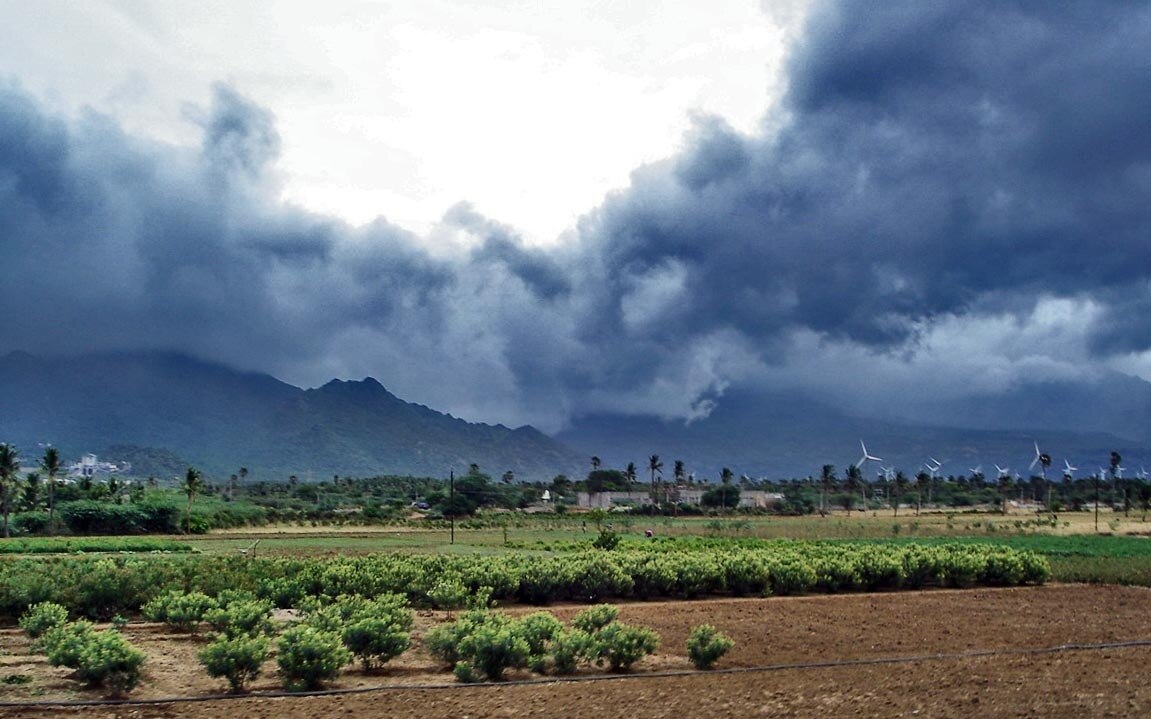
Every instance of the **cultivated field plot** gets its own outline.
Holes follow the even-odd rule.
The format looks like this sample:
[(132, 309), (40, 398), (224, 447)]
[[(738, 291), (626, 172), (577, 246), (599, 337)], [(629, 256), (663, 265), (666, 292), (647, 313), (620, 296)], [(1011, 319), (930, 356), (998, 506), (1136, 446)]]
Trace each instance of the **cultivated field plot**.
[[(621, 619), (656, 629), (662, 636), (661, 649), (624, 678), (603, 680), (581, 672), (580, 681), (431, 688), (419, 686), (453, 682), (423, 651), (411, 651), (372, 676), (351, 668), (330, 686), (335, 689), (389, 687), (364, 693), (310, 697), (251, 697), (200, 702), (83, 707), (0, 707), (0, 717), (287, 717), (345, 716), (446, 717), (566, 716), (571, 717), (882, 716), (1146, 716), (1151, 714), (1151, 686), (1144, 679), (1151, 662), (1151, 646), (1070, 649), (1056, 652), (1027, 652), (1070, 644), (1085, 645), (1151, 640), (1151, 590), (1136, 587), (1058, 585), (1041, 587), (640, 603), (622, 604)], [(221, 692), (224, 682), (210, 679), (194, 659), (199, 641), (168, 633), (161, 625), (128, 625), (128, 637), (149, 652), (144, 677), (132, 698), (202, 697)], [(99, 694), (78, 689), (65, 670), (48, 667), (17, 630), (3, 630), (0, 675), (30, 674), (32, 683), (2, 686), (0, 700), (95, 699)], [(708, 621), (735, 638), (737, 647), (720, 662), (720, 668), (749, 671), (699, 673), (692, 671), (683, 646), (690, 628)], [(278, 690), (272, 662), (253, 687), (256, 694)], [(583, 606), (552, 607), (557, 617), (567, 620)], [(427, 629), (444, 615), (421, 615), (416, 629)], [(780, 665), (807, 663), (820, 666), (781, 669)], [(887, 661), (834, 666), (829, 663)]]

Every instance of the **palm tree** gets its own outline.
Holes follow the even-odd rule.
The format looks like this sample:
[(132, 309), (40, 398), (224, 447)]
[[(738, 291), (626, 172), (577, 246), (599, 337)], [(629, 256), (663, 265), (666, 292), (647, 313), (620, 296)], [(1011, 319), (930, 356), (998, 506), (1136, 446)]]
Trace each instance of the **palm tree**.
[(630, 491), (631, 484), (635, 484), (637, 477), (637, 468), (634, 462), (629, 462), (626, 467), (625, 472), (625, 476), (628, 482)]
[[(849, 465), (846, 471), (846, 475), (845, 482), (847, 493), (844, 499), (844, 505), (846, 510), (850, 512), (854, 503), (854, 492), (863, 486), (863, 481), (862, 474), (858, 466), (854, 465)], [(866, 509), (866, 499), (864, 494), (864, 509)]]
[(590, 460), (592, 471), (596, 471), (599, 470), (602, 464), (601, 459), (597, 456), (591, 456)]
[(916, 502), (916, 516), (920, 515), (922, 504), (922, 496), (924, 487), (929, 487), (932, 480), (932, 475), (922, 470), (916, 476), (916, 489), (917, 493)]
[(721, 472), (722, 492), (722, 501), (723, 509), (726, 510), (727, 506), (728, 487), (735, 474), (727, 467), (723, 467)]
[(56, 448), (50, 445), (45, 448), (44, 454), (40, 462), (41, 469), (47, 474), (48, 492), (48, 503), (49, 517), (48, 526), (50, 535), (55, 535), (54, 512), (54, 494), (58, 475), (62, 469), (59, 454)]
[(685, 477), (685, 466), (683, 460), (675, 460), (673, 468), (673, 476), (676, 482), (677, 486), (683, 484)]
[(181, 488), (188, 497), (188, 501), (185, 519), (185, 533), (190, 533), (190, 514), (194, 500), (196, 494), (202, 490), (204, 485), (202, 474), (199, 470), (193, 467), (189, 467), (186, 472), (185, 478)]
[(649, 459), (649, 468), (651, 475), (651, 482), (653, 497), (653, 502), (659, 504), (659, 494), (656, 483), (656, 479), (657, 472), (662, 478), (662, 472), (663, 464), (658, 454), (652, 454)]
[(20, 469), (19, 454), (16, 448), (4, 442), (0, 447), (0, 507), (2, 507), (3, 521), (3, 530), (4, 538), (10, 538), (9, 518), (11, 511), (12, 498), (18, 481), (18, 476)]
[(894, 516), (898, 517), (898, 508), (902, 495), (908, 484), (908, 479), (902, 470), (896, 472), (893, 483), (892, 491), (894, 492), (894, 497), (892, 504), (894, 511)]
[(39, 506), (40, 501), (41, 479), (41, 475), (37, 472), (31, 472), (26, 475), (21, 502), (21, 507), (26, 511), (35, 511)]
[(820, 510), (821, 516), (825, 516), (828, 509), (828, 504), (827, 500), (831, 485), (835, 482), (835, 467), (831, 464), (824, 464), (821, 469), (821, 491)]

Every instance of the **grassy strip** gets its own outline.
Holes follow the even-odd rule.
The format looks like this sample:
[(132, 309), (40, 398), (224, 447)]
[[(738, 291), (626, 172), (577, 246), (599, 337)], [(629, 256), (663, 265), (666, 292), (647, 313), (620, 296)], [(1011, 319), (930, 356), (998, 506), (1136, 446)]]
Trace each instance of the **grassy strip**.
[(0, 554), (14, 555), (27, 554), (82, 553), (153, 552), (189, 552), (193, 550), (189, 544), (173, 540), (143, 537), (52, 537), (50, 538), (20, 538), (0, 540)]

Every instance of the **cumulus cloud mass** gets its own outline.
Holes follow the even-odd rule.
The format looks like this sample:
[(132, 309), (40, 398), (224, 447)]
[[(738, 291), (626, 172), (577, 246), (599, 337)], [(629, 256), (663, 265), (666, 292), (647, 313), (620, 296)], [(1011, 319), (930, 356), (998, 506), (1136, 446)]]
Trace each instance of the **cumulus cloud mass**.
[(47, 353), (146, 348), (176, 349), (313, 385), (333, 376), (375, 376), (400, 395), (473, 419), (557, 428), (574, 415), (607, 411), (690, 418), (702, 416), (733, 387), (803, 385), (832, 395), (863, 383), (870, 400), (931, 385), (951, 394), (992, 391), (1036, 375), (1062, 378), (1113, 366), (1151, 377), (1151, 134), (1145, 130), (1151, 102), (1151, 6), (1144, 3), (908, 2), (816, 4), (789, 54), (786, 95), (754, 134), (737, 133), (720, 117), (698, 116), (678, 155), (635, 169), (629, 185), (589, 210), (566, 240), (545, 250), (522, 243), (515, 229), (461, 202), (425, 237), (380, 219), (359, 228), (282, 203), (276, 165), (280, 144), (275, 117), (223, 83), (197, 115), (203, 142), (195, 149), (136, 138), (99, 113), (68, 121), (45, 110), (12, 78), (0, 83), (0, 295), (5, 312), (4, 348)]

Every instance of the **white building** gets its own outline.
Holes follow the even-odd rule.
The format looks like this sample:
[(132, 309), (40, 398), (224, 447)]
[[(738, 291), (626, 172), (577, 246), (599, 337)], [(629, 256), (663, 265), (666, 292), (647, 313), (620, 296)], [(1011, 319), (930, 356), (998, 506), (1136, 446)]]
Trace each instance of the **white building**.
[(118, 464), (109, 462), (100, 462), (95, 454), (87, 453), (82, 456), (80, 460), (68, 466), (69, 478), (94, 478), (99, 474), (128, 473), (131, 468), (131, 464), (126, 462)]

